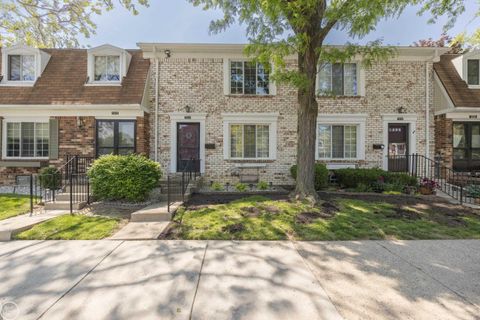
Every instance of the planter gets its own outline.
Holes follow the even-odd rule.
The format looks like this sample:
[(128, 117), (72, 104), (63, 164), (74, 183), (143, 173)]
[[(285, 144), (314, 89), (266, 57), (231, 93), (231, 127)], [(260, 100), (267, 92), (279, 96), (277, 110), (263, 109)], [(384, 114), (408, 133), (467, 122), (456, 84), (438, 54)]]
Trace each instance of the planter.
[(433, 195), (435, 194), (435, 190), (427, 187), (421, 186), (418, 190), (420, 194), (425, 195)]

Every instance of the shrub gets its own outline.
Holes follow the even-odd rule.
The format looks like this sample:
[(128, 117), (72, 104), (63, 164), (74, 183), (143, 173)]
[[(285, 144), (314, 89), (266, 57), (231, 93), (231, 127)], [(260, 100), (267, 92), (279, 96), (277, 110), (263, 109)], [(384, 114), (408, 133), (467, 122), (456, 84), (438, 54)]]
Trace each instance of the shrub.
[(237, 183), (235, 186), (236, 190), (240, 192), (242, 192), (246, 191), (247, 187), (247, 185), (243, 183)]
[(465, 189), (468, 197), (476, 198), (480, 198), (480, 185), (468, 185)]
[(263, 181), (259, 181), (257, 185), (257, 189), (262, 190), (267, 190), (269, 186), (267, 182)]
[[(329, 172), (325, 164), (317, 163), (315, 165), (315, 175), (314, 179), (315, 188), (316, 190), (320, 190), (328, 186), (328, 178)], [(291, 167), (290, 171), (293, 178), (296, 179), (297, 177), (297, 165), (295, 165)]]
[(215, 182), (211, 185), (211, 189), (215, 191), (222, 191), (223, 189), (223, 185), (217, 182)]
[(61, 173), (54, 167), (45, 167), (40, 170), (38, 177), (40, 186), (43, 188), (53, 190), (58, 190), (61, 186)]
[(357, 188), (358, 184), (363, 184), (371, 186), (378, 183), (382, 183), (390, 185), (395, 185), (395, 191), (400, 191), (406, 186), (417, 186), (417, 179), (404, 173), (396, 173), (388, 172), (378, 168), (366, 169), (341, 169), (335, 170), (335, 175), (340, 185), (347, 188)]
[(156, 187), (161, 176), (161, 172), (159, 164), (143, 156), (135, 155), (122, 156), (112, 155), (105, 155), (96, 160), (88, 172), (94, 196), (98, 199), (105, 200), (125, 200), (135, 202), (145, 200), (150, 192)]

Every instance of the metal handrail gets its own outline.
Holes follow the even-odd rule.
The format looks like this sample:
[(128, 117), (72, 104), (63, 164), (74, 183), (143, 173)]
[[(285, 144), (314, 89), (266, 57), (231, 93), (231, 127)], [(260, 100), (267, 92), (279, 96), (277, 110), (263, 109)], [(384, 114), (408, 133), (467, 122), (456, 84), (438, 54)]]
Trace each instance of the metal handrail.
[[(185, 165), (180, 171), (175, 174), (177, 175), (167, 174), (167, 208), (170, 213), (170, 206), (177, 200), (175, 196), (180, 197), (183, 203), (185, 200), (185, 196), (189, 186), (192, 180), (196, 180), (200, 172), (201, 160), (193, 159), (187, 161)], [(175, 183), (174, 177), (178, 177), (179, 173), (181, 174), (181, 178), (180, 182)]]

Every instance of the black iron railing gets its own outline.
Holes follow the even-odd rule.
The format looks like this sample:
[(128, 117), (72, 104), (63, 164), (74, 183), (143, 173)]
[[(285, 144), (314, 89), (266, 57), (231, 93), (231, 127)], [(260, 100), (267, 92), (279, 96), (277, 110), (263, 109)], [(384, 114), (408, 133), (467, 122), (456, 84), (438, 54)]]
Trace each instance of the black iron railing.
[(174, 203), (180, 201), (185, 201), (185, 196), (190, 185), (192, 181), (195, 181), (200, 174), (200, 170), (201, 160), (191, 159), (193, 160), (182, 161), (183, 165), (183, 168), (180, 168), (179, 172), (171, 174), (167, 174), (166, 186), (167, 196), (167, 200), (168, 212), (170, 212), (170, 206)]
[(420, 183), (429, 183), (434, 186), (439, 190), (453, 198), (461, 204), (468, 203), (475, 204), (480, 203), (480, 177), (473, 173), (457, 172), (437, 161), (418, 154), (413, 154), (402, 156), (388, 156), (389, 171), (403, 172), (418, 178)]
[(87, 173), (88, 169), (94, 161), (94, 157), (76, 156), (67, 156), (67, 160), (64, 165), (49, 174), (33, 174), (27, 177), (29, 188), (31, 213), (34, 205), (41, 203), (45, 204), (59, 201), (60, 196), (63, 196), (62, 201), (68, 201), (70, 212), (73, 213), (74, 205), (78, 203), (90, 203), (91, 194), (90, 185)]

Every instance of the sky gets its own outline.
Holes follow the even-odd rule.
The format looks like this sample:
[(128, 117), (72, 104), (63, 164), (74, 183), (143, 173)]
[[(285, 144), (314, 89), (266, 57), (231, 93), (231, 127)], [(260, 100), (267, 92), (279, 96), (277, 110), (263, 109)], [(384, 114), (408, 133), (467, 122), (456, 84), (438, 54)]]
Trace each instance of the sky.
[[(210, 21), (221, 16), (220, 12), (206, 11), (194, 6), (185, 0), (150, 0), (150, 7), (146, 8), (140, 7), (140, 15), (134, 16), (123, 8), (119, 7), (100, 16), (94, 17), (94, 21), (97, 25), (97, 33), (88, 39), (80, 39), (81, 45), (93, 47), (107, 43), (124, 48), (137, 48), (136, 43), (143, 42), (205, 43), (247, 43), (244, 26), (237, 25), (233, 26), (223, 33), (213, 35), (209, 34), (208, 29)], [(421, 16), (417, 15), (418, 8), (410, 7), (398, 18), (380, 22), (375, 30), (363, 39), (349, 39), (345, 33), (336, 29), (327, 39), (328, 44), (343, 44), (348, 41), (359, 43), (363, 43), (373, 40), (382, 39), (385, 45), (410, 45), (416, 40), (430, 38), (437, 39), (441, 36), (444, 19), (434, 24), (428, 24), (429, 15)], [(457, 22), (454, 28), (447, 33), (453, 36), (463, 31), (471, 31), (479, 27), (480, 19), (472, 21), (475, 11), (479, 9), (476, 0), (467, 0), (467, 10)]]

